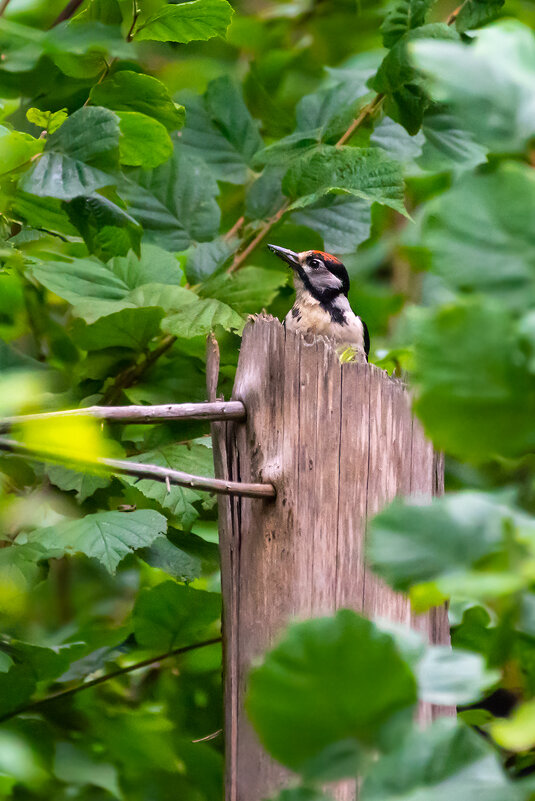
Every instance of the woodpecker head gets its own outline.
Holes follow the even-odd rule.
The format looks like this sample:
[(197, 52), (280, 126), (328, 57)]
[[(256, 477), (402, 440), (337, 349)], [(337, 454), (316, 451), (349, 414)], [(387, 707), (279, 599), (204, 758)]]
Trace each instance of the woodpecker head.
[(297, 253), (285, 248), (269, 244), (268, 248), (280, 258), (291, 266), (294, 271), (294, 281), (298, 291), (302, 286), (307, 291), (318, 301), (323, 304), (331, 302), (340, 295), (347, 295), (349, 288), (349, 278), (345, 266), (335, 257), (322, 251), (312, 250)]

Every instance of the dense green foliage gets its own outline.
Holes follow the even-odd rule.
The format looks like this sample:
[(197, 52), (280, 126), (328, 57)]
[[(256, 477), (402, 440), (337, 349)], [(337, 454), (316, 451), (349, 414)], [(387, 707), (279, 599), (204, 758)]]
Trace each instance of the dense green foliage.
[[(408, 593), (417, 612), (449, 601), (454, 649), (425, 645), (414, 631), (373, 624), (350, 612), (293, 626), (251, 677), (247, 709), (262, 741), (277, 759), (300, 774), (300, 786), (281, 792), (280, 801), (321, 801), (323, 782), (363, 774), (362, 801), (473, 799), (523, 801), (533, 795), (535, 762), (535, 269), (535, 13), (529, 0), (417, 0), (303, 0), (229, 4), (224, 0), (90, 0), (66, 5), (64, 0), (4, 0), (0, 5), (0, 407), (1, 416), (95, 404), (162, 403), (205, 399), (204, 356), (206, 334), (215, 329), (222, 354), (221, 392), (230, 393), (245, 316), (265, 308), (281, 317), (293, 302), (289, 276), (265, 249), (266, 238), (295, 249), (322, 247), (343, 257), (352, 279), (351, 302), (371, 328), (372, 360), (388, 370), (408, 369), (417, 412), (434, 444), (447, 452), (447, 496), (425, 507), (398, 500), (377, 517), (369, 534), (371, 566), (394, 588)], [(219, 566), (214, 500), (198, 491), (23, 458), (3, 452), (0, 458), (0, 797), (19, 799), (103, 799), (211, 801), (221, 798), (222, 736)], [(39, 451), (89, 462), (97, 455), (112, 455), (207, 475), (213, 470), (210, 439), (204, 423), (102, 427), (70, 418), (55, 424), (20, 425), (12, 435)], [(416, 700), (461, 707), (459, 718), (439, 721), (423, 735), (411, 722)]]

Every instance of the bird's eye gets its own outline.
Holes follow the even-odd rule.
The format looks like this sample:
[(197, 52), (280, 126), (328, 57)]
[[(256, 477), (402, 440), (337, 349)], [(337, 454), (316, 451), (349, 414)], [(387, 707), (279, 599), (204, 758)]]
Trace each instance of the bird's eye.
[(322, 266), (322, 262), (318, 259), (311, 259), (309, 263), (310, 267), (314, 268), (315, 269), (319, 268)]

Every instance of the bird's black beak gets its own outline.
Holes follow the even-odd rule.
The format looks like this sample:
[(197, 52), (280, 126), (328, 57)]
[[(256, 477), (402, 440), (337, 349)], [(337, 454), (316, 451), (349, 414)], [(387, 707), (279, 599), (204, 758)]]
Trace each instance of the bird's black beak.
[(281, 259), (289, 264), (291, 267), (295, 268), (300, 265), (298, 254), (291, 250), (285, 248), (270, 244), (268, 244), (268, 248), (274, 253)]

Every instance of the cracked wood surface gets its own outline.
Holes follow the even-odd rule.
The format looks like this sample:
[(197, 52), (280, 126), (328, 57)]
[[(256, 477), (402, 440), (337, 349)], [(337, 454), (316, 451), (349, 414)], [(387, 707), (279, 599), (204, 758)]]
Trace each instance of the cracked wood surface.
[[(373, 617), (384, 617), (419, 628), (432, 643), (450, 642), (446, 609), (415, 617), (406, 598), (393, 592), (365, 569), (366, 520), (397, 495), (417, 494), (427, 499), (443, 491), (443, 465), (411, 414), (408, 394), (403, 384), (371, 364), (342, 363), (327, 341), (320, 339), (310, 342), (284, 329), (278, 321), (264, 316), (251, 319), (244, 331), (233, 397), (246, 405), (247, 421), (212, 424), (216, 476), (227, 480), (273, 483), (278, 494), (274, 500), (219, 497), (224, 635), (226, 739), (226, 801), (262, 801), (288, 780), (288, 773), (265, 754), (247, 720), (243, 705), (249, 667), (271, 646), (289, 621), (331, 613), (339, 607), (349, 607)], [(218, 356), (213, 341), (208, 350), (209, 401), (215, 400)], [(350, 801), (356, 797), (355, 782), (343, 782), (333, 792), (338, 801)], [(420, 706), (419, 720), (430, 721), (438, 712), (428, 705)]]

